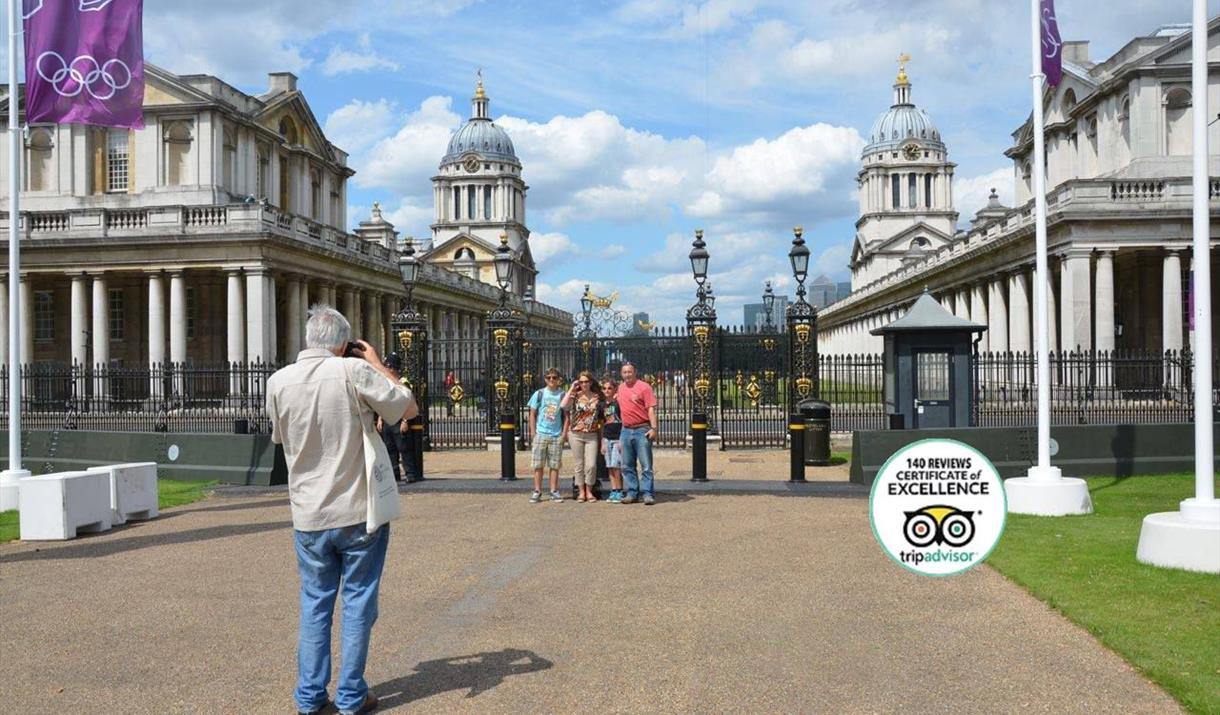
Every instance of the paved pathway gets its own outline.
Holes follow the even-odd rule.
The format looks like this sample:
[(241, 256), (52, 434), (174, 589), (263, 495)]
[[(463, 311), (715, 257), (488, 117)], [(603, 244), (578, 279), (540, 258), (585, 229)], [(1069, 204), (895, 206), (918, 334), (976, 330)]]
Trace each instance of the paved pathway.
[[(518, 494), (411, 493), (405, 496), (408, 517), (394, 527), (368, 676), (389, 712), (1175, 712), (1176, 704), (1085, 633), (986, 567), (950, 580), (916, 577), (885, 559), (868, 528), (866, 500), (713, 495), (673, 496), (653, 507), (566, 503), (530, 505)], [(0, 651), (6, 654), (0, 689), (6, 712), (291, 713), (297, 586), (286, 500), (281, 496), (212, 499), (168, 512), (161, 519), (61, 545), (0, 545)]]

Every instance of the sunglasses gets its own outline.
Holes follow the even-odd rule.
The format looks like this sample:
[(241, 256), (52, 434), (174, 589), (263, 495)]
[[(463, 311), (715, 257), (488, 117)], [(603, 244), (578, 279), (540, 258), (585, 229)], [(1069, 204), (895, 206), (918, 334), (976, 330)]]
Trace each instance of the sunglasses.
[(578, 380), (578, 384), (585, 385), (587, 385), (591, 383), (587, 380)]
[(549, 375), (544, 378), (548, 381), (557, 380), (561, 380), (560, 376), (554, 375)]

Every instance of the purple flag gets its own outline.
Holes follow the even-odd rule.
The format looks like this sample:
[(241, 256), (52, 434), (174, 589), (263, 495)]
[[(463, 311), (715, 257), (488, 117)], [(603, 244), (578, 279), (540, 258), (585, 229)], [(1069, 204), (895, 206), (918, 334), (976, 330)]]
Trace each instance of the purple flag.
[(1058, 26), (1054, 4), (1054, 0), (1041, 0), (1041, 22), (1042, 70), (1049, 85), (1053, 87), (1058, 85), (1062, 78), (1062, 42)]
[(142, 0), (24, 0), (25, 63), (27, 122), (79, 123), (115, 127), (143, 128), (144, 68), (142, 34)]

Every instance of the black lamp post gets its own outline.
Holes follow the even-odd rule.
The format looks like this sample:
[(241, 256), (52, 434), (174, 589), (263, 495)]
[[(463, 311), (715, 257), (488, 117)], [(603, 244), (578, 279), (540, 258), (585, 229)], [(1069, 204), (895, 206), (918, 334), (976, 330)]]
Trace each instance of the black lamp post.
[(520, 401), (521, 365), (523, 328), (519, 313), (508, 306), (508, 289), (513, 284), (514, 260), (506, 234), (500, 234), (501, 243), (493, 260), (497, 283), (501, 290), (500, 305), (488, 314), (488, 325), (491, 335), (490, 353), (493, 382), (490, 386), (489, 404), (494, 405), (494, 411), (488, 411), (497, 417), (501, 444), (501, 480), (508, 481), (515, 480), (515, 457), (516, 409)]
[(696, 230), (689, 257), (695, 282), (697, 301), (687, 312), (688, 329), (692, 343), (689, 371), (692, 389), (690, 431), (692, 442), (692, 481), (700, 482), (707, 481), (706, 448), (708, 424), (708, 408), (710, 392), (712, 387), (714, 344), (716, 334), (714, 300), (711, 285), (707, 283), (709, 257), (702, 230)]
[(775, 296), (770, 281), (766, 281), (762, 301), (765, 312), (765, 323), (764, 332), (770, 333), (774, 331), (773, 322), (773, 312), (775, 300)]
[(419, 415), (409, 421), (403, 452), (405, 478), (408, 483), (424, 479), (423, 454), (427, 440), (428, 412), (427, 367), (427, 318), (415, 310), (412, 301), (413, 290), (419, 279), (420, 267), (412, 242), (409, 238), (399, 258), (398, 264), (404, 292), (403, 306), (393, 317), (391, 323), (392, 339), (391, 346), (401, 357), (401, 382), (413, 391), (419, 407)]
[(803, 230), (796, 226), (789, 256), (794, 278), (797, 282), (796, 301), (788, 307), (787, 316), (790, 373), (788, 383), (790, 417), (791, 455), (791, 481), (804, 482), (804, 442), (806, 438), (804, 418), (799, 412), (800, 401), (818, 397), (818, 361), (816, 327), (816, 309), (806, 301), (804, 283), (807, 276), (810, 252), (803, 238)]

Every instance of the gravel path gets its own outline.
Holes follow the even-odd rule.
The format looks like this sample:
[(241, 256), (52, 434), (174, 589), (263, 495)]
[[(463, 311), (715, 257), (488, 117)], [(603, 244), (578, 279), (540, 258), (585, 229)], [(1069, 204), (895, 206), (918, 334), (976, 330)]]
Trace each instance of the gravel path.
[[(523, 495), (427, 493), (405, 495), (407, 518), (394, 524), (368, 675), (387, 712), (1126, 712), (1178, 712), (1176, 703), (1084, 632), (986, 567), (950, 580), (917, 577), (887, 560), (872, 539), (865, 500), (720, 495), (671, 497), (653, 507), (574, 503), (529, 505)], [(6, 655), (0, 691), (7, 713), (292, 713), (297, 584), (287, 504), (283, 497), (211, 499), (165, 513), (161, 519), (64, 544), (0, 546), (0, 647)]]

